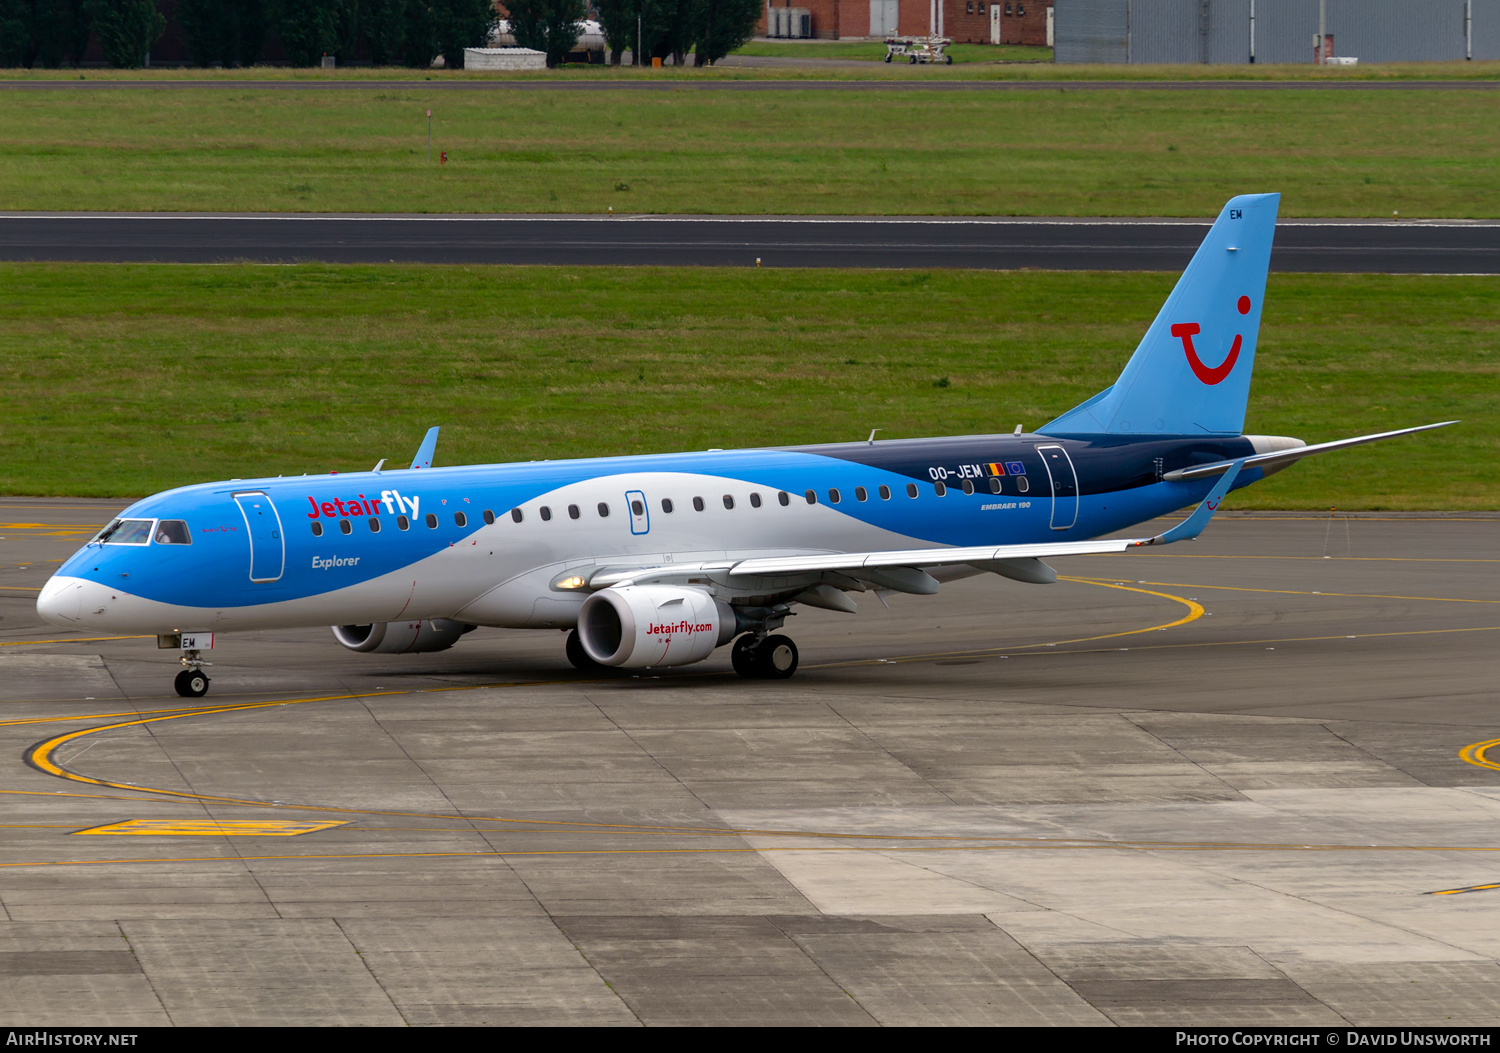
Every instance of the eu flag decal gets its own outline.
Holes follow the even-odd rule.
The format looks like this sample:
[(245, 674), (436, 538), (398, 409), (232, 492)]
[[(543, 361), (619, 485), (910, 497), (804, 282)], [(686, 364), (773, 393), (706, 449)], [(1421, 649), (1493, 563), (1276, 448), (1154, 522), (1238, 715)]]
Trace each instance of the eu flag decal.
[(1016, 461), (1014, 462), (1005, 462), (1004, 465), (1006, 472), (1011, 475), (1025, 475), (1026, 473), (1023, 462)]

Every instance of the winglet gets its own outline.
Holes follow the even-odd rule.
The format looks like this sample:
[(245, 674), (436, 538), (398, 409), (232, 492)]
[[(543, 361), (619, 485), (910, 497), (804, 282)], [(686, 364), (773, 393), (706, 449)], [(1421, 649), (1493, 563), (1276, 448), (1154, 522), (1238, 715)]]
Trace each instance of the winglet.
[(1244, 458), (1235, 461), (1223, 474), (1217, 483), (1203, 501), (1187, 519), (1161, 534), (1138, 543), (1142, 545), (1167, 544), (1197, 537), (1218, 509), (1244, 464)]
[(410, 465), (410, 469), (431, 468), (440, 426), (433, 426), (426, 434), (415, 457)]

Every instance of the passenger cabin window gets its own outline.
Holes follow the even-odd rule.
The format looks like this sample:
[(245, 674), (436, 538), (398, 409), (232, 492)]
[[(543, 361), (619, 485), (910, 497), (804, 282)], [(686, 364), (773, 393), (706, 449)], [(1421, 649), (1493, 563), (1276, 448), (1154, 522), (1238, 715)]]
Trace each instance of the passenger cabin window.
[(148, 545), (152, 535), (152, 519), (117, 519), (108, 525), (94, 540), (101, 544), (134, 545)]
[(865, 502), (868, 498), (868, 491), (862, 486), (855, 487), (855, 495), (858, 502)]
[(549, 506), (541, 506), (539, 509), (539, 513), (541, 518), (544, 522), (552, 520), (552, 512)]
[(780, 505), (784, 507), (789, 506), (790, 500), (789, 494), (785, 491), (780, 491), (778, 494), (778, 501)]
[(879, 495), (882, 500), (890, 500), (892, 496), (890, 488), (886, 485), (883, 484), (879, 486)]
[(610, 513), (609, 505), (604, 502), (599, 502), (597, 507), (599, 516), (602, 518), (607, 518)]
[(410, 525), (410, 520), (405, 514), (397, 516), (397, 521), (398, 529), (402, 531), (408, 530)]
[(381, 528), (381, 523), (379, 517), (372, 516), (367, 519), (369, 530), (373, 533), (378, 533)]
[(191, 545), (191, 536), (186, 522), (181, 520), (160, 520), (157, 526), (155, 540), (156, 544), (171, 545)]
[(661, 506), (664, 513), (672, 513), (674, 509), (673, 501), (669, 498), (663, 498), (661, 501)]
[(731, 495), (725, 494), (722, 498), (723, 504), (726, 510), (732, 510), (734, 507), (734, 499)]
[(436, 529), (438, 526), (438, 516), (434, 513), (428, 513), (425, 517), (426, 525), (431, 529)]
[(705, 504), (702, 498), (695, 496), (692, 501), (693, 506), (696, 511), (702, 512), (705, 508)]
[(492, 510), (485, 509), (483, 513), (483, 520), (486, 525), (493, 525), (495, 522), (495, 516)]
[(749, 500), (752, 507), (757, 508), (761, 507), (762, 502), (759, 493), (751, 493)]
[(830, 488), (828, 491), (829, 504), (836, 504), (840, 503), (841, 498), (839, 490), (835, 488)]
[(351, 522), (347, 519), (341, 519), (339, 525), (340, 530), (343, 534), (348, 535), (351, 533), (352, 529)]
[(570, 504), (568, 507), (568, 514), (571, 519), (576, 520), (580, 518), (581, 512), (579, 508), (576, 504)]
[(1000, 477), (991, 477), (988, 482), (989, 484), (989, 488), (992, 494), (999, 494), (1003, 491)]
[(323, 526), (321, 522), (317, 521), (313, 521), (310, 525), (313, 536), (320, 537), (323, 535)]
[(965, 478), (961, 484), (963, 493), (967, 495), (972, 495), (975, 491), (973, 480)]
[(912, 499), (916, 499), (918, 496), (918, 486), (914, 483), (908, 483), (906, 487), (907, 496)]
[(521, 523), (523, 520), (523, 512), (518, 506), (510, 511), (510, 515), (514, 523)]
[(946, 493), (946, 487), (944, 483), (940, 481), (934, 482), (934, 488), (936, 496), (943, 497)]
[(633, 516), (643, 516), (645, 512), (644, 502), (638, 499), (632, 499), (630, 504)]
[(805, 498), (808, 505), (815, 505), (817, 502), (817, 497), (814, 490), (809, 489), (805, 493)]
[(454, 513), (454, 521), (456, 526), (462, 528), (466, 526), (467, 521), (465, 513), (459, 511)]
[(1029, 482), (1025, 476), (1020, 476), (1016, 478), (1017, 490), (1021, 493), (1026, 493), (1029, 489)]

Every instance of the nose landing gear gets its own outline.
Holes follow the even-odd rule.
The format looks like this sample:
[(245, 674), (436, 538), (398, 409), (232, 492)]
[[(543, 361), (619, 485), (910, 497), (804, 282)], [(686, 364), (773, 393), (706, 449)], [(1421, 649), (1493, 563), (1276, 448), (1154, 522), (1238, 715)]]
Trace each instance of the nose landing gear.
[(202, 670), (203, 666), (210, 664), (202, 661), (197, 650), (186, 650), (181, 660), (185, 668), (175, 678), (174, 687), (179, 697), (198, 698), (205, 696), (209, 689), (210, 679)]
[(799, 662), (798, 649), (790, 638), (777, 634), (757, 639), (753, 633), (748, 633), (736, 639), (731, 650), (731, 662), (737, 674), (746, 679), (788, 679), (795, 673)]

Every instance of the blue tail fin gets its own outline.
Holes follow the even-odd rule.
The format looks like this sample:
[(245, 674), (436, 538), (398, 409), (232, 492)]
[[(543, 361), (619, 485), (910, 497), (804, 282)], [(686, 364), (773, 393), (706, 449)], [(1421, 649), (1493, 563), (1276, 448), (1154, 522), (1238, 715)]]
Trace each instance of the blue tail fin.
[(1115, 384), (1037, 430), (1047, 435), (1238, 435), (1242, 433), (1280, 194), (1236, 196), (1227, 203)]

